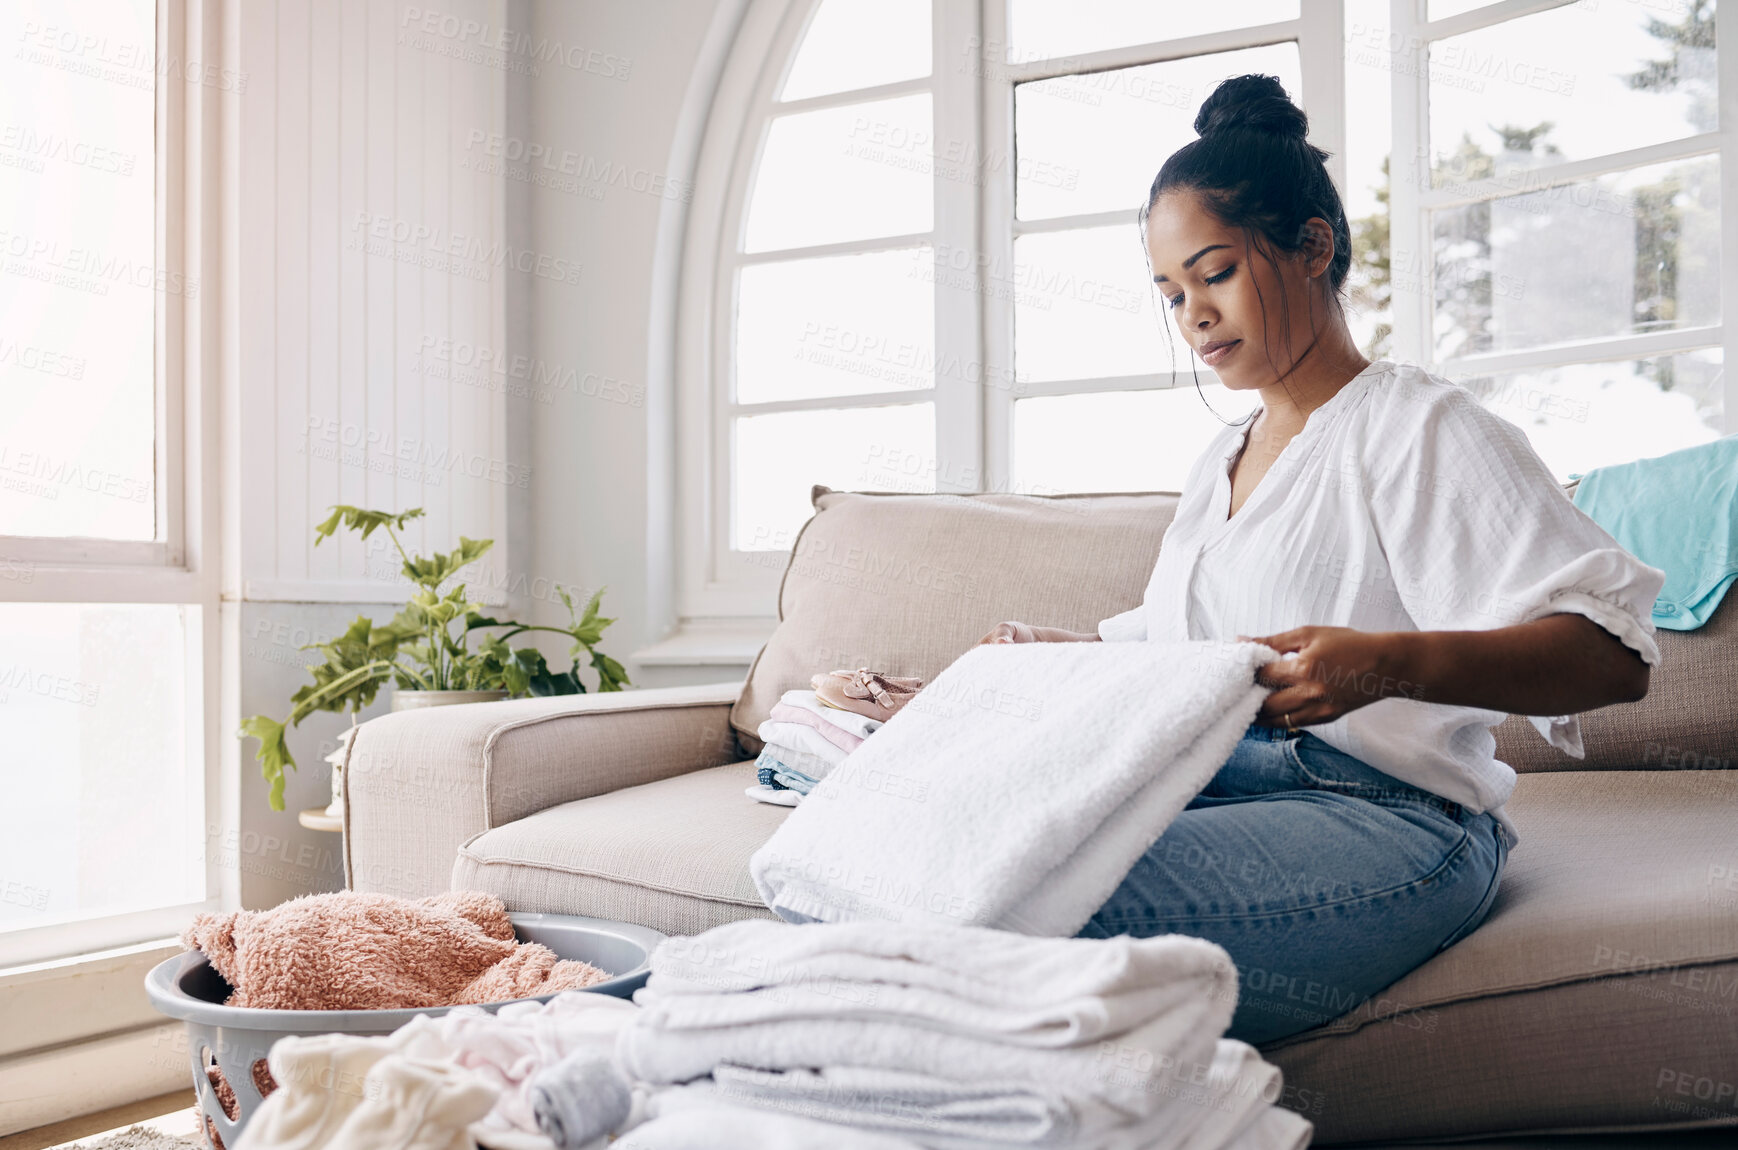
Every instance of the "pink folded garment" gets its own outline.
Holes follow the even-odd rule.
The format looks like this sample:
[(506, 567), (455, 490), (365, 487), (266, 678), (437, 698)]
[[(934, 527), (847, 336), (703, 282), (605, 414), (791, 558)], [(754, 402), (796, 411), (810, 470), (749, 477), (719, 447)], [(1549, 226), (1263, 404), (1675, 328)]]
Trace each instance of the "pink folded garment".
[(853, 750), (863, 742), (862, 738), (831, 723), (815, 712), (781, 702), (772, 706), (769, 716), (772, 720), (806, 725), (813, 728), (834, 745), (848, 752)]
[(582, 961), (561, 960), (545, 945), (518, 943), (501, 899), (481, 892), (450, 892), (417, 900), (347, 891), (302, 896), (265, 911), (199, 915), (183, 933), (182, 944), (199, 949), (234, 989), (225, 1005), (269, 1009), (388, 1009), (490, 1003), (581, 988), (607, 980), (612, 974)]

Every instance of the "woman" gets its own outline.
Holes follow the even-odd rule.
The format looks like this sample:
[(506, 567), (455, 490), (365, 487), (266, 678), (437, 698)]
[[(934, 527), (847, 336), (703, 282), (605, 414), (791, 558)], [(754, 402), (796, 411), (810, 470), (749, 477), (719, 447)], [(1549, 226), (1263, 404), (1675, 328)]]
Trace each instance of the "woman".
[(1516, 831), (1501, 811), (1516, 775), (1495, 757), (1491, 727), (1511, 713), (1525, 714), (1554, 746), (1581, 755), (1576, 713), (1643, 697), (1657, 655), (1650, 610), (1665, 575), (1637, 560), (1573, 506), (1517, 428), (1482, 408), (1466, 390), (1411, 365), (1364, 359), (1347, 328), (1339, 297), (1349, 264), (1349, 226), (1320, 151), (1305, 141), (1307, 120), (1273, 77), (1243, 76), (1221, 83), (1199, 111), (1195, 139), (1163, 164), (1141, 216), (1153, 279), (1190, 347), (1230, 389), (1259, 391), (1260, 408), (1216, 436), (1192, 468), (1141, 605), (1101, 622), (1094, 634), (1002, 622), (982, 642), (1176, 640), (1254, 638), (1284, 654), (1259, 676), (1272, 691), (1229, 761), (1133, 868), (1079, 936), (1190, 934), (1222, 944), (1240, 968), (1240, 997), (1230, 1036), (1271, 1042), (1342, 1014), (1476, 928), (1490, 909)]

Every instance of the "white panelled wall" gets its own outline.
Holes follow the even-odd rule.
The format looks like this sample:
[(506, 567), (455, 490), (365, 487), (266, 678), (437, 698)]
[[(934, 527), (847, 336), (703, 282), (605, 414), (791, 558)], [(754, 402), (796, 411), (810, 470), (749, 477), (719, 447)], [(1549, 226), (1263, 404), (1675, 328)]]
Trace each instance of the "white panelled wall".
[[(365, 544), (349, 533), (315, 546), (314, 526), (339, 502), (387, 510), (426, 509), (404, 539), (414, 549), (447, 551), (461, 535), (498, 541), (471, 579), (499, 604), (512, 592), (509, 505), (528, 502), (536, 470), (509, 446), (508, 362), (506, 310), (540, 269), (507, 235), (504, 180), (478, 167), (476, 141), (502, 132), (514, 71), (466, 54), (472, 28), (504, 26), (508, 5), (500, 0), (440, 0), (440, 11), (383, 0), (245, 0), (239, 5), (238, 52), (247, 85), (241, 105), (238, 184), (239, 398), (228, 418), (233, 443), (225, 633), (227, 664), (240, 669), (223, 715), (226, 733), (251, 712), (281, 717), (306, 676), (301, 645), (332, 638), (360, 612), (384, 622), (404, 594), (397, 555), (380, 533)], [(343, 884), (338, 835), (301, 828), (296, 811), (326, 804), (329, 774), (322, 757), (348, 718), (318, 713), (290, 732), (298, 769), (288, 781), (285, 812), (271, 812), (250, 743), (223, 740), (241, 780), (236, 809), (208, 825), (213, 850), (239, 870), (241, 904), (258, 907)], [(543, 275), (567, 270), (546, 260)]]

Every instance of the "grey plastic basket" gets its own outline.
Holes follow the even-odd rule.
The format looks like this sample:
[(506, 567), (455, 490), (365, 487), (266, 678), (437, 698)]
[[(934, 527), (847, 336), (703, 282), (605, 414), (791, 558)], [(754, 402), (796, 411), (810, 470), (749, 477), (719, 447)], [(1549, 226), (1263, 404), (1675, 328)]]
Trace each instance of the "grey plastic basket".
[[(150, 970), (145, 982), (148, 999), (162, 1014), (185, 1022), (186, 1051), (209, 1146), (233, 1148), (270, 1082), (265, 1060), (274, 1041), (287, 1035), (338, 1033), (381, 1035), (390, 1033), (418, 1014), (444, 1015), (450, 1008), (337, 1011), (248, 1009), (222, 1005), (232, 989), (196, 949), (166, 960)], [(555, 914), (513, 913), (509, 916), (521, 941), (547, 944), (560, 958), (584, 960), (616, 976), (585, 990), (627, 998), (648, 980), (650, 951), (666, 936), (650, 928), (593, 917)], [(228, 1114), (217, 1096), (217, 1082), (228, 1082), (237, 1113)], [(552, 994), (518, 1001), (548, 1001)], [(504, 1003), (490, 1003), (484, 1009), (493, 1010)]]

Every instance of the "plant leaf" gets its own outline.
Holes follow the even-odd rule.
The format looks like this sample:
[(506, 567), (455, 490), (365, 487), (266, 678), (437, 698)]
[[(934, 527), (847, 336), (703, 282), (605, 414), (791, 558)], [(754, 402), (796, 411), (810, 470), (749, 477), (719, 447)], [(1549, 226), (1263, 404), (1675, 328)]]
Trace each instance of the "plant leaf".
[(620, 691), (623, 685), (631, 685), (624, 667), (614, 659), (599, 651), (592, 651), (592, 665), (599, 673), (599, 692)]
[(243, 720), (238, 734), (240, 738), (256, 738), (260, 744), (256, 757), (260, 764), (262, 776), (270, 786), (268, 799), (273, 810), (284, 810), (285, 766), (297, 767), (287, 746), (285, 725), (264, 715), (253, 715)]
[(388, 524), (401, 531), (409, 520), (420, 517), (424, 514), (422, 508), (414, 508), (398, 514), (373, 510), (367, 510), (351, 505), (332, 505), (332, 515), (316, 526), (316, 545), (335, 532), (340, 522), (352, 530), (358, 530), (365, 541), (373, 531)]

